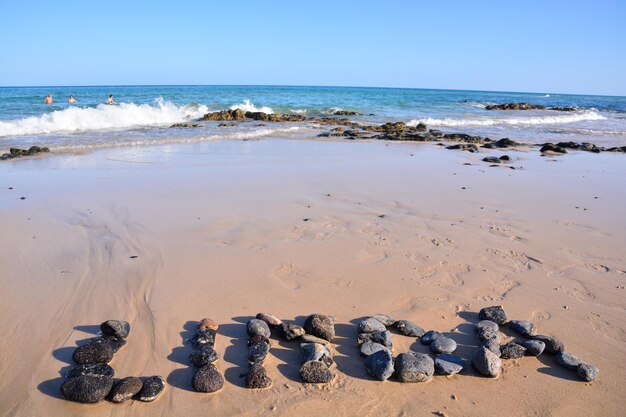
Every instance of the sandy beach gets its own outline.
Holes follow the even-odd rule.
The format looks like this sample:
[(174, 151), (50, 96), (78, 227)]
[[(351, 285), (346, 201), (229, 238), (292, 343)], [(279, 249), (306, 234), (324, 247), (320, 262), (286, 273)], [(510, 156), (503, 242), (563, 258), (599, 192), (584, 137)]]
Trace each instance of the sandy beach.
[[(479, 154), (449, 151), (435, 145), (369, 141), (269, 140), (221, 141), (185, 145), (106, 149), (82, 155), (63, 154), (0, 163), (0, 335), (0, 416), (259, 416), (433, 416), (563, 416), (623, 416), (626, 345), (626, 223), (624, 219), (626, 165), (622, 154), (571, 153), (560, 157), (541, 157), (538, 152), (486, 151)], [(511, 319), (532, 320), (542, 333), (560, 337), (568, 351), (601, 369), (597, 380), (587, 384), (547, 355), (504, 361), (504, 371), (498, 379), (482, 378), (468, 366), (459, 376), (436, 376), (428, 383), (377, 382), (367, 375), (356, 343), (357, 325), (363, 317), (382, 312), (446, 333), (460, 345), (456, 354), (468, 360), (479, 343), (472, 326), (481, 307), (502, 305)], [(111, 362), (117, 377), (159, 374), (169, 383), (164, 393), (156, 402), (84, 405), (64, 400), (59, 391), (74, 348), (99, 332), (98, 324), (109, 319), (127, 320), (132, 327), (128, 342)], [(299, 378), (299, 344), (275, 337), (266, 365), (273, 387), (260, 391), (245, 389), (242, 376), (247, 371), (246, 322), (262, 310), (298, 323), (313, 312), (337, 317), (332, 383), (319, 386), (302, 384)], [(202, 317), (211, 317), (220, 324), (216, 346), (226, 383), (221, 391), (210, 395), (192, 392), (187, 340)], [(394, 354), (410, 351), (429, 352), (416, 339), (394, 333)], [(510, 154), (512, 162), (494, 168), (480, 159), (488, 155)]]

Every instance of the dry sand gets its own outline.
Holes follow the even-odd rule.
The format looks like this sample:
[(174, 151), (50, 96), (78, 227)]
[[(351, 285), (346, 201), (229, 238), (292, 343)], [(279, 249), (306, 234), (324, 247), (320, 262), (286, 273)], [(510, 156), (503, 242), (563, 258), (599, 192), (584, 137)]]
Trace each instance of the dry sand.
[[(623, 154), (577, 154), (543, 159), (535, 153), (511, 152), (516, 170), (489, 167), (478, 155), (443, 150), (435, 145), (267, 140), (150, 148), (106, 150), (82, 156), (65, 155), (0, 163), (0, 416), (189, 416), (193, 415), (284, 416), (403, 416), (443, 414), (450, 416), (613, 416), (624, 415), (626, 368), (626, 223), (624, 219), (626, 164)], [(459, 343), (458, 355), (468, 359), (478, 343), (471, 326), (480, 307), (502, 303), (510, 318), (533, 320), (543, 334), (559, 336), (571, 352), (602, 369), (598, 380), (587, 384), (546, 356), (506, 362), (503, 374), (496, 380), (479, 377), (472, 371), (419, 384), (374, 381), (367, 376), (354, 339), (359, 318), (384, 312), (447, 333)], [(59, 388), (77, 342), (92, 337), (105, 319), (125, 319), (133, 326), (127, 344), (111, 362), (117, 376), (162, 374), (168, 381), (166, 392), (154, 403), (80, 405), (61, 399)], [(274, 385), (265, 391), (247, 390), (240, 375), (246, 371), (245, 322), (261, 310), (290, 321), (317, 312), (337, 316), (334, 381), (325, 387), (300, 384), (298, 343), (276, 341), (265, 364)], [(187, 346), (182, 342), (191, 334), (195, 321), (207, 316), (221, 323), (216, 346), (227, 384), (218, 394), (201, 394), (191, 391)], [(427, 351), (416, 339), (394, 334), (395, 354), (408, 350)]]

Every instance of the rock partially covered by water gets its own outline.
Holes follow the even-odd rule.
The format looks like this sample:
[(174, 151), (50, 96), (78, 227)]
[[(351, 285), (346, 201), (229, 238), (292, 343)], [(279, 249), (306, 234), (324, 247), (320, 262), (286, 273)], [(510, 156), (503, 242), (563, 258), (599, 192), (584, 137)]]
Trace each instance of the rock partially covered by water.
[(266, 369), (260, 364), (253, 364), (246, 375), (245, 382), (246, 387), (252, 389), (262, 389), (270, 387), (272, 383), (271, 379), (268, 375)]
[(333, 364), (333, 360), (330, 351), (326, 346), (316, 343), (301, 343), (300, 347), (301, 349), (301, 362), (304, 363), (310, 361), (320, 361), (329, 366)]
[(501, 357), (505, 359), (518, 359), (524, 356), (526, 352), (526, 348), (523, 346), (514, 342), (510, 342), (501, 347)]
[(306, 332), (313, 335), (327, 340), (332, 342), (335, 336), (335, 330), (334, 326), (336, 321), (335, 317), (326, 315), (317, 314), (313, 314), (306, 318), (304, 325), (304, 328)]
[(502, 363), (499, 357), (485, 347), (479, 347), (472, 357), (472, 365), (478, 372), (484, 376), (493, 377), (497, 377), (501, 372), (502, 367)]
[(241, 120), (245, 120), (246, 117), (244, 113), (241, 109), (235, 109), (233, 110), (225, 110), (217, 112), (213, 112), (205, 114), (200, 120), (207, 121), (224, 121)]
[(170, 128), (196, 128), (200, 127), (200, 124), (194, 123), (175, 123), (171, 125)]
[(305, 329), (297, 324), (291, 323), (283, 323), (280, 327), (282, 337), (289, 341), (305, 335)]
[(545, 343), (539, 340), (532, 339), (528, 340), (525, 340), (520, 343), (528, 350), (526, 350), (526, 354), (532, 356), (538, 356), (544, 351), (545, 347)]
[(135, 399), (144, 402), (151, 402), (155, 400), (162, 394), (165, 389), (166, 384), (164, 378), (160, 376), (156, 375), (156, 376), (145, 377), (141, 378), (143, 384), (141, 389), (137, 395), (136, 393)]
[(457, 347), (457, 343), (453, 339), (445, 337), (439, 337), (434, 340), (430, 345), (432, 352), (439, 354), (446, 353), (451, 353), (455, 351)]
[(114, 376), (114, 370), (107, 364), (96, 363), (94, 364), (83, 364), (75, 367), (69, 370), (66, 375), (68, 379), (76, 377), (83, 375), (96, 375), (112, 377)]
[(542, 105), (536, 105), (523, 102), (517, 103), (509, 103), (488, 105), (484, 108), (487, 110), (544, 110), (547, 108)]
[(219, 359), (219, 356), (212, 346), (208, 345), (204, 345), (193, 352), (189, 355), (189, 360), (193, 365), (197, 367), (201, 367), (209, 363), (213, 363)]
[(61, 385), (61, 392), (66, 399), (73, 401), (83, 403), (97, 403), (105, 399), (113, 387), (114, 382), (112, 377), (104, 375), (81, 375), (76, 377), (68, 379)]
[(330, 370), (323, 362), (317, 361), (310, 361), (304, 363), (301, 367), (299, 373), (301, 378), (303, 382), (310, 383), (328, 383), (333, 379), (334, 375)]
[(372, 342), (381, 344), (389, 349), (393, 349), (393, 343), (391, 333), (387, 330), (383, 332), (365, 333), (359, 334), (357, 338), (357, 343), (360, 345), (367, 342)]
[(382, 323), (376, 319), (371, 317), (361, 321), (359, 325), (359, 331), (362, 333), (371, 333), (385, 331), (387, 327)]
[(421, 344), (430, 345), (435, 339), (439, 338), (444, 336), (439, 332), (432, 330), (431, 330), (423, 334), (423, 335), (420, 339)]
[(379, 380), (384, 381), (390, 378), (394, 372), (394, 365), (392, 355), (387, 351), (381, 350), (368, 356), (365, 360), (365, 365), (367, 373), (371, 376)]
[(0, 160), (4, 160), (11, 159), (23, 156), (30, 156), (39, 153), (46, 153), (50, 152), (49, 148), (45, 147), (33, 146), (28, 149), (29, 150), (17, 148), (10, 148), (9, 153), (2, 154), (0, 157)]
[(347, 116), (352, 115), (362, 115), (362, 114), (355, 111), (341, 110), (336, 110), (331, 113), (333, 115)]
[(213, 363), (210, 363), (197, 370), (192, 379), (192, 387), (198, 392), (212, 393), (221, 389), (224, 384), (224, 379), (218, 369)]
[(400, 353), (395, 360), (395, 374), (399, 381), (404, 382), (424, 382), (430, 380), (434, 373), (434, 363), (431, 357), (425, 354), (414, 352)]
[(72, 357), (75, 362), (79, 364), (94, 364), (99, 363), (104, 364), (108, 363), (112, 360), (114, 353), (113, 349), (110, 343), (103, 339), (97, 339), (88, 344), (78, 347), (74, 352)]
[(580, 363), (577, 368), (577, 372), (580, 378), (586, 382), (590, 382), (597, 378), (599, 374), (600, 370), (596, 366), (589, 364), (584, 363)]
[(120, 320), (109, 320), (101, 323), (100, 328), (104, 335), (113, 337), (117, 339), (126, 339), (129, 334), (130, 330), (130, 325), (128, 322)]
[(582, 361), (574, 355), (568, 352), (561, 352), (556, 355), (556, 361), (561, 365), (571, 370), (577, 370)]
[(441, 354), (436, 357), (434, 362), (435, 370), (438, 374), (443, 375), (452, 375), (461, 372), (465, 365), (465, 361), (461, 358), (457, 356), (449, 354)]
[(558, 339), (554, 337), (550, 336), (543, 335), (539, 335), (534, 337), (535, 341), (536, 340), (542, 341), (545, 345), (544, 352), (548, 354), (555, 355), (559, 353), (564, 351), (564, 344)]
[(480, 310), (479, 315), (479, 320), (489, 320), (493, 321), (499, 325), (507, 324), (507, 318), (506, 314), (501, 306), (492, 306), (490, 307), (486, 307)]
[(126, 401), (130, 399), (141, 391), (143, 387), (143, 383), (141, 379), (136, 377), (126, 377), (115, 383), (109, 395), (109, 399), (114, 403), (121, 403)]
[(273, 315), (268, 313), (261, 312), (256, 315), (256, 319), (259, 319), (264, 321), (271, 327), (277, 327), (283, 324), (283, 322), (279, 319)]
[(537, 335), (537, 331), (536, 327), (532, 322), (525, 320), (512, 320), (507, 323), (509, 328), (527, 337), (532, 337)]
[(251, 319), (247, 324), (247, 332), (251, 338), (252, 337), (259, 335), (267, 338), (271, 337), (271, 333), (270, 329), (268, 325), (265, 321), (258, 319)]
[(391, 355), (391, 351), (385, 346), (381, 344), (373, 342), (366, 342), (361, 345), (360, 350), (360, 354), (362, 357), (366, 357), (372, 354), (381, 350), (385, 350), (389, 352)]
[(416, 337), (422, 337), (425, 333), (424, 329), (412, 322), (407, 320), (399, 320), (393, 324), (401, 333), (407, 336)]
[(307, 120), (306, 116), (291, 114), (269, 114), (261, 112), (251, 112), (249, 111), (244, 114), (246, 118), (255, 120), (259, 121), (274, 122), (298, 122)]

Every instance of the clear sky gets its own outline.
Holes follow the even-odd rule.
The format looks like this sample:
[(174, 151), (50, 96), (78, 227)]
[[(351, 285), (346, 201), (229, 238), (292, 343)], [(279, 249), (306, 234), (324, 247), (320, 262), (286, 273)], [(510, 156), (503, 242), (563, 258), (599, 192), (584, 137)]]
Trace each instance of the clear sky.
[(626, 0), (568, 1), (466, 1), (395, 1), (389, 0), (361, 1), (161, 1), (155, 0), (59, 1), (0, 0), (0, 86), (180, 84), (334, 85), (465, 89), (626, 95)]

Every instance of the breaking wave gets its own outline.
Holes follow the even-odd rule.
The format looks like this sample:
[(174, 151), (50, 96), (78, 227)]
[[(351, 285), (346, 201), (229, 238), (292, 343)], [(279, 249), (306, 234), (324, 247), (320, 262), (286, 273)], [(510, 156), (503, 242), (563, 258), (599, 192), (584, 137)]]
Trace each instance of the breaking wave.
[(607, 119), (596, 111), (587, 111), (569, 114), (545, 116), (505, 118), (487, 118), (481, 117), (462, 119), (445, 118), (441, 119), (433, 118), (415, 119), (406, 124), (410, 126), (415, 126), (420, 123), (424, 123), (428, 126), (486, 126), (509, 125), (545, 125), (571, 123), (582, 121), (605, 120)]
[(256, 107), (249, 99), (245, 99), (243, 103), (237, 104), (230, 106), (230, 110), (234, 110), (239, 109), (245, 112), (249, 111), (250, 112), (261, 112), (270, 114), (274, 114), (274, 110), (270, 107), (266, 106)]
[(164, 125), (198, 118), (208, 112), (208, 107), (196, 103), (180, 106), (159, 98), (152, 104), (145, 104), (123, 103), (114, 106), (101, 104), (95, 107), (72, 107), (62, 110), (55, 111), (41, 115), (6, 121), (0, 121), (0, 136), (10, 136), (87, 131), (109, 129), (118, 129), (135, 127)]

